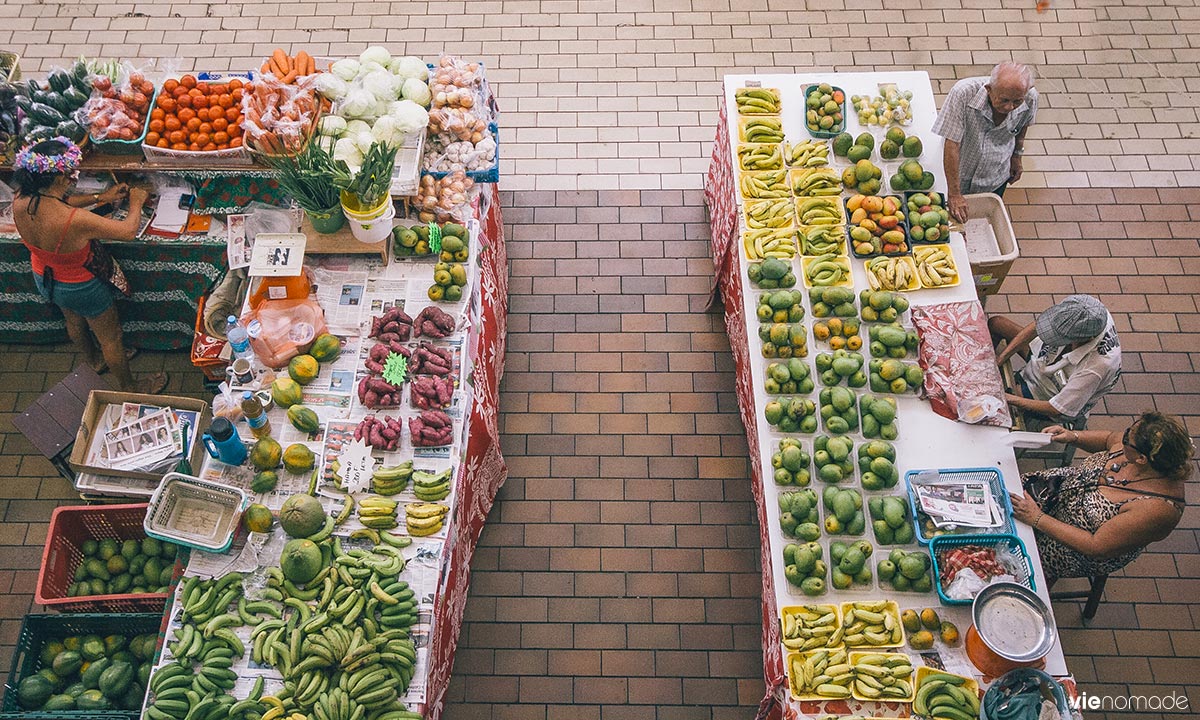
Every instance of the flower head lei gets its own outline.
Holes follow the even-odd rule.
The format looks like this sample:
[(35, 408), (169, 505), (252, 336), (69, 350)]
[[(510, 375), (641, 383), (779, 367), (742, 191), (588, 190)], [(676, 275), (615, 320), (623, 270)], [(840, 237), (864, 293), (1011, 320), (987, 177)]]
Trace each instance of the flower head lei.
[(62, 153), (54, 155), (44, 154), (36, 152), (33, 145), (28, 146), (20, 151), (16, 156), (14, 164), (15, 169), (37, 174), (53, 173), (58, 174), (69, 174), (78, 168), (82, 159), (82, 152), (79, 146), (66, 137), (58, 136), (52, 139), (62, 143), (67, 147)]

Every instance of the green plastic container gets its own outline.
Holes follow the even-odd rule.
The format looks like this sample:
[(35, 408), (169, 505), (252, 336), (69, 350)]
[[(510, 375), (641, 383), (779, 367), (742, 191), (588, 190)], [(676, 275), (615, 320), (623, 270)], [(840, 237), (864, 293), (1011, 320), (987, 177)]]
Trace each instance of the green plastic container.
[(805, 90), (805, 106), (806, 128), (812, 137), (824, 139), (833, 138), (846, 130), (846, 114), (845, 91), (836, 86), (831, 86), (835, 92), (842, 92), (843, 98), (840, 104), (841, 111), (843, 118), (841, 124), (828, 130), (814, 130), (808, 126), (807, 117), (808, 108), (807, 103), (809, 96), (818, 89), (819, 84), (815, 84), (808, 86)]
[(313, 228), (317, 233), (328, 234), (336, 232), (344, 226), (346, 218), (340, 205), (328, 211), (319, 213), (310, 212), (306, 210), (305, 212)]

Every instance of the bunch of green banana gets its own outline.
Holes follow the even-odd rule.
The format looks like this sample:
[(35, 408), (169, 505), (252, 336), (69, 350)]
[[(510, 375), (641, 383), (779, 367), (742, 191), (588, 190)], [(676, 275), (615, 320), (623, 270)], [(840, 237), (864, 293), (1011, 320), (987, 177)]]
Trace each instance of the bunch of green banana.
[(753, 229), (745, 231), (742, 236), (743, 244), (748, 260), (760, 260), (768, 258), (790, 259), (796, 254), (797, 250), (795, 237), (790, 228), (780, 228), (776, 229)]
[(754, 229), (773, 229), (789, 227), (793, 224), (794, 212), (794, 204), (790, 198), (745, 202), (744, 211), (747, 227)]
[(918, 275), (922, 285), (928, 288), (934, 288), (955, 283), (958, 277), (956, 266), (950, 253), (946, 247), (938, 246), (916, 246), (913, 250)]
[(844, 606), (843, 625), (845, 632), (844, 640), (847, 647), (900, 645), (903, 640), (903, 632), (901, 623), (894, 610), (886, 601), (852, 602)]
[(378, 530), (396, 528), (398, 524), (397, 518), (398, 501), (376, 495), (372, 495), (360, 500), (357, 507), (358, 519), (365, 527)]
[(941, 672), (933, 672), (923, 677), (918, 685), (913, 704), (914, 713), (938, 720), (973, 720), (979, 716), (980, 709), (977, 694), (964, 686), (965, 678)]
[(381, 466), (373, 471), (371, 479), (371, 488), (373, 492), (379, 495), (389, 496), (398, 494), (406, 488), (413, 473), (413, 465), (412, 460), (408, 460), (398, 465), (390, 466)]
[(839, 178), (833, 171), (822, 168), (811, 169), (793, 172), (793, 193), (798, 197), (829, 197), (840, 196), (842, 190)]
[(757, 143), (778, 144), (784, 141), (782, 122), (779, 117), (760, 117), (743, 119), (741, 126), (741, 135), (740, 140), (744, 142)]
[(438, 473), (433, 473), (421, 470), (415, 471), (412, 476), (414, 493), (418, 500), (432, 502), (444, 499), (449, 496), (451, 489), (451, 483), (452, 469), (448, 468)]
[(788, 144), (785, 156), (788, 166), (795, 168), (804, 167), (811, 168), (828, 166), (829, 143), (813, 140), (808, 140), (797, 144)]
[(870, 290), (879, 290), (894, 291), (910, 289), (915, 278), (911, 262), (907, 256), (901, 257), (889, 257), (882, 256), (869, 259), (866, 263), (867, 277)]
[(344, 479), (340, 472), (341, 466), (340, 459), (336, 458), (329, 465), (330, 474), (332, 478), (335, 487), (340, 490), (345, 490), (344, 483)]
[(783, 168), (783, 159), (779, 144), (739, 144), (737, 152), (741, 169), (750, 171), (761, 170), (773, 170)]
[(843, 254), (845, 250), (845, 239), (843, 227), (835, 225), (817, 225), (801, 229), (803, 255), (813, 256), (829, 254)]
[(907, 701), (912, 697), (913, 689), (911, 680), (913, 667), (907, 655), (896, 653), (856, 655), (851, 656), (855, 678), (854, 689), (858, 695), (870, 699)]
[(854, 678), (851, 667), (848, 663), (846, 649), (837, 650), (818, 650), (799, 655), (793, 656), (791, 662), (791, 682), (797, 695), (813, 695), (828, 698), (847, 698), (851, 696), (850, 685)]
[(843, 629), (837, 621), (835, 609), (833, 605), (807, 605), (798, 607), (785, 608), (782, 614), (782, 643), (791, 650), (806, 651), (824, 647), (836, 647), (842, 644)]
[(337, 515), (333, 518), (335, 526), (341, 526), (350, 516), (356, 507), (356, 502), (351, 494), (346, 494), (343, 498), (343, 504)]
[(774, 115), (779, 114), (781, 105), (778, 90), (767, 88), (747, 88), (735, 89), (735, 100), (739, 114), (746, 115), (761, 115), (765, 114)]
[(805, 264), (804, 270), (809, 286), (814, 287), (825, 287), (849, 283), (851, 272), (849, 258), (845, 256), (841, 256), (827, 253), (813, 258)]
[(840, 199), (829, 197), (814, 197), (797, 200), (797, 208), (798, 224), (805, 226), (822, 225), (839, 225), (845, 222)]
[(740, 191), (744, 198), (762, 199), (779, 198), (787, 198), (791, 196), (791, 191), (787, 182), (787, 170), (780, 169), (775, 171), (753, 172), (742, 173), (739, 182)]
[(412, 503), (405, 506), (406, 525), (410, 535), (420, 537), (432, 535), (440, 531), (443, 527), (445, 518), (449, 511), (448, 507), (439, 503)]

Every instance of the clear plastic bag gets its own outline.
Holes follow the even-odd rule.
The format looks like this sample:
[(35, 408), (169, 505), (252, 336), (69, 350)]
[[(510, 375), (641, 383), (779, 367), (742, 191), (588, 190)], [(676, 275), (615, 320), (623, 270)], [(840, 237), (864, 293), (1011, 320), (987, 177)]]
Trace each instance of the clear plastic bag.
[(428, 174), (421, 177), (415, 202), (419, 219), (423, 222), (442, 222), (453, 221), (462, 223), (471, 217), (471, 198), (475, 183), (460, 170), (450, 173), (439, 180)]
[(497, 144), (489, 129), (478, 143), (467, 141), (446, 143), (442, 136), (438, 136), (427, 146), (423, 161), (423, 168), (427, 171), (437, 172), (472, 171), (484, 171), (494, 166), (497, 153)]
[(140, 138), (147, 122), (155, 92), (154, 84), (147, 76), (144, 70), (124, 61), (121, 65), (115, 82), (106, 74), (93, 74), (90, 79), (94, 89), (92, 95), (76, 115), (76, 119), (88, 128), (90, 136), (95, 140), (116, 140), (133, 141)]
[(261, 152), (275, 155), (299, 152), (304, 146), (315, 123), (320, 104), (315, 91), (315, 76), (300, 78), (293, 84), (283, 84), (271, 73), (256, 76), (253, 90), (243, 97), (243, 131), (254, 147)]

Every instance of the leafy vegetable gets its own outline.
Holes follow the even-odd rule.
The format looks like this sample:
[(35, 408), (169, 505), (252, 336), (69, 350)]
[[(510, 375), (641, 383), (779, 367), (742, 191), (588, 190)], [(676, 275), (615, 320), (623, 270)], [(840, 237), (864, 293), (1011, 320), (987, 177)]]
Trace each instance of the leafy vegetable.
[(374, 142), (365, 154), (361, 167), (353, 173), (345, 162), (335, 159), (334, 164), (333, 184), (358, 201), (358, 208), (349, 208), (363, 210), (377, 207), (390, 192), (392, 172), (395, 164), (396, 148), (383, 143)]
[(335, 170), (334, 162), (320, 142), (309, 142), (304, 151), (293, 157), (285, 155), (268, 156), (273, 168), (278, 172), (277, 180), (281, 188), (296, 201), (301, 208), (310, 212), (324, 212), (339, 205), (339, 189), (333, 182)]

